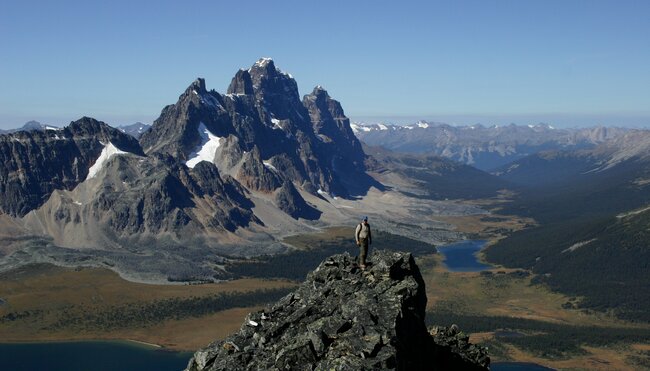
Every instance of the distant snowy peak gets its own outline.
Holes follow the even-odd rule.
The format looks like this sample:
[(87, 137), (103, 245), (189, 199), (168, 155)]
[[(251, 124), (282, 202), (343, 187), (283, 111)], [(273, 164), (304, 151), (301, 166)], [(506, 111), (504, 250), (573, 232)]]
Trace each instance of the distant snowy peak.
[(379, 124), (354, 123), (353, 123), (351, 123), (350, 126), (352, 130), (355, 134), (362, 132), (380, 131), (397, 130), (403, 128), (403, 127), (396, 125), (379, 123)]
[(268, 57), (262, 57), (256, 62), (255, 62), (253, 66), (247, 70), (250, 74), (251, 73), (253, 69), (258, 68), (265, 69), (269, 68), (283, 75), (287, 76), (293, 80), (293, 76), (289, 73), (287, 73), (283, 71), (276, 67), (272, 58)]
[(124, 133), (132, 136), (136, 138), (137, 139), (147, 130), (151, 127), (151, 125), (142, 123), (140, 122), (136, 122), (136, 123), (128, 125), (122, 125), (117, 127), (120, 131)]
[(351, 124), (352, 129), (356, 135), (356, 133), (367, 133), (375, 131), (395, 131), (419, 129), (434, 129), (447, 128), (457, 130), (483, 130), (502, 131), (512, 129), (525, 130), (529, 129), (536, 132), (552, 130), (556, 130), (556, 128), (550, 125), (544, 123), (524, 125), (511, 124), (506, 126), (500, 125), (483, 126), (482, 124), (453, 126), (445, 123), (437, 122), (430, 122), (421, 120), (413, 124), (402, 125), (382, 123), (373, 123), (355, 122)]

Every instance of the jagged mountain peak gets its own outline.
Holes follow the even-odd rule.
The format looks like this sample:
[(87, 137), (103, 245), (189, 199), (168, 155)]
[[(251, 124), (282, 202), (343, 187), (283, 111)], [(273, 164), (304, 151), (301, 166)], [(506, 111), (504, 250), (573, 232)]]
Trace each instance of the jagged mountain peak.
[(318, 99), (325, 99), (330, 98), (328, 91), (320, 85), (316, 85), (318, 86), (315, 86), (311, 93), (304, 97), (308, 97), (312, 96)]
[(299, 100), (299, 96), (297, 84), (291, 75), (282, 71), (276, 67), (272, 59), (268, 58), (262, 58), (255, 63), (251, 68), (246, 71), (250, 74), (253, 89), (256, 96), (259, 100), (272, 100), (278, 103), (288, 104)]
[(203, 78), (196, 78), (190, 85), (186, 90), (193, 90), (200, 94), (201, 93), (203, 93), (207, 92), (206, 88), (205, 79)]
[(262, 57), (257, 61), (255, 62), (252, 68), (265, 68), (275, 70), (275, 65), (273, 59), (269, 57)]
[(104, 126), (109, 126), (105, 123), (88, 116), (84, 116), (77, 120), (70, 123), (68, 127), (69, 129), (74, 130), (99, 131)]
[[(283, 179), (291, 179), (297, 184), (308, 182), (319, 188), (344, 196), (348, 193), (338, 179), (343, 176), (358, 177), (362, 171), (363, 154), (360, 144), (349, 128), (349, 122), (339, 102), (335, 101), (320, 85), (302, 101), (299, 96), (297, 84), (291, 75), (280, 70), (270, 58), (261, 58), (248, 69), (239, 69), (233, 78), (226, 94), (222, 95), (214, 91), (206, 91), (204, 79), (197, 79), (179, 98), (178, 103), (166, 107), (151, 129), (142, 136), (141, 143), (147, 153), (159, 152), (167, 153), (184, 162), (190, 160), (193, 154), (210, 150), (206, 159), (216, 164), (223, 173), (233, 175), (246, 185), (257, 185), (253, 189), (270, 191), (281, 186)], [(280, 162), (279, 171), (274, 173), (261, 165), (268, 161)], [(209, 142), (202, 140), (205, 129), (219, 141)], [(262, 186), (254, 178), (263, 174), (267, 179)], [(259, 155), (242, 155), (250, 151), (259, 151)], [(353, 172), (348, 171), (348, 164), (353, 164)], [(336, 168), (340, 170), (341, 175), (334, 174)]]
[(233, 78), (229, 87), (228, 86), (227, 94), (248, 95), (254, 94), (253, 85), (251, 77), (249, 71), (244, 69), (240, 69)]

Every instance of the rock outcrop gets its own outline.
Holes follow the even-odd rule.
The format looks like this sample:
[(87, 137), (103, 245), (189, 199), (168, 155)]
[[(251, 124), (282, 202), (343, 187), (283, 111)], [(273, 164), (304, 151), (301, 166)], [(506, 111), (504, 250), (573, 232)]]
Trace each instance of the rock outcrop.
[(276, 192), (274, 196), (275, 205), (295, 219), (302, 218), (311, 220), (318, 219), (321, 213), (319, 210), (308, 204), (293, 185), (290, 181), (285, 181), (281, 187)]
[(488, 370), (489, 358), (485, 349), (459, 340), (455, 331), (437, 329), (431, 333), (427, 330), (424, 320), (426, 303), (425, 284), (411, 254), (376, 250), (371, 259), (372, 264), (364, 271), (359, 270), (352, 257), (346, 254), (332, 256), (319, 265), (297, 290), (261, 311), (249, 314), (238, 332), (222, 341), (218, 341), (195, 353), (187, 366), (187, 371), (228, 370), (358, 370), (381, 369), (414, 370)]

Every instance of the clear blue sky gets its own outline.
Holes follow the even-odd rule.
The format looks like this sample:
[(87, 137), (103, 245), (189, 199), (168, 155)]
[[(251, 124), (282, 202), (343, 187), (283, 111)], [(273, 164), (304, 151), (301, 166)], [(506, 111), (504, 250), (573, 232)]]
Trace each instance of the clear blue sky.
[(569, 1), (405, 1), (251, 1), (24, 1), (3, 1), (0, 5), (0, 128), (16, 127), (31, 119), (61, 125), (87, 114), (114, 125), (138, 121), (152, 122), (164, 106), (175, 102), (179, 94), (197, 77), (205, 77), (208, 87), (223, 93), (238, 68), (252, 65), (261, 56), (271, 56), (282, 70), (289, 72), (297, 79), (301, 94), (307, 94), (317, 83), (323, 85), (352, 118), (378, 117), (408, 120), (422, 118), (461, 123), (548, 122), (561, 126), (594, 124), (650, 126), (650, 1)]

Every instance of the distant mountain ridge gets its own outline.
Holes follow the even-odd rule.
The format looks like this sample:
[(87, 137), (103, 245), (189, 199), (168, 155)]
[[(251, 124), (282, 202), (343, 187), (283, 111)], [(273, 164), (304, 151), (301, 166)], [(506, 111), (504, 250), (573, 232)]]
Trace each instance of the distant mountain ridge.
[(140, 122), (135, 122), (137, 123), (126, 125), (121, 125), (117, 127), (117, 129), (138, 139), (145, 133), (151, 126), (152, 125), (142, 123)]
[(46, 125), (34, 120), (26, 122), (22, 127), (16, 129), (0, 130), (0, 134), (13, 133), (19, 131), (28, 131), (37, 130), (41, 131), (48, 130), (59, 130), (60, 128), (53, 125)]
[[(61, 128), (53, 125), (45, 125), (35, 120), (31, 120), (26, 123), (20, 128), (4, 130), (0, 129), (0, 134), (12, 133), (20, 131), (26, 131), (37, 130), (41, 131), (48, 130), (61, 130)], [(122, 125), (115, 127), (124, 133), (132, 136), (137, 139), (147, 130), (152, 126), (150, 125), (139, 122), (133, 123), (135, 124)]]
[(468, 126), (454, 126), (442, 123), (434, 123), (421, 121), (411, 125), (369, 124), (353, 123), (352, 128), (359, 139), (370, 145), (381, 146), (394, 151), (409, 153), (425, 153), (438, 155), (488, 171), (499, 167), (531, 154), (546, 150), (592, 148), (603, 142), (620, 137), (631, 131), (631, 129), (608, 127), (600, 127), (573, 129), (559, 129), (546, 124), (528, 125), (484, 126), (479, 124)]

